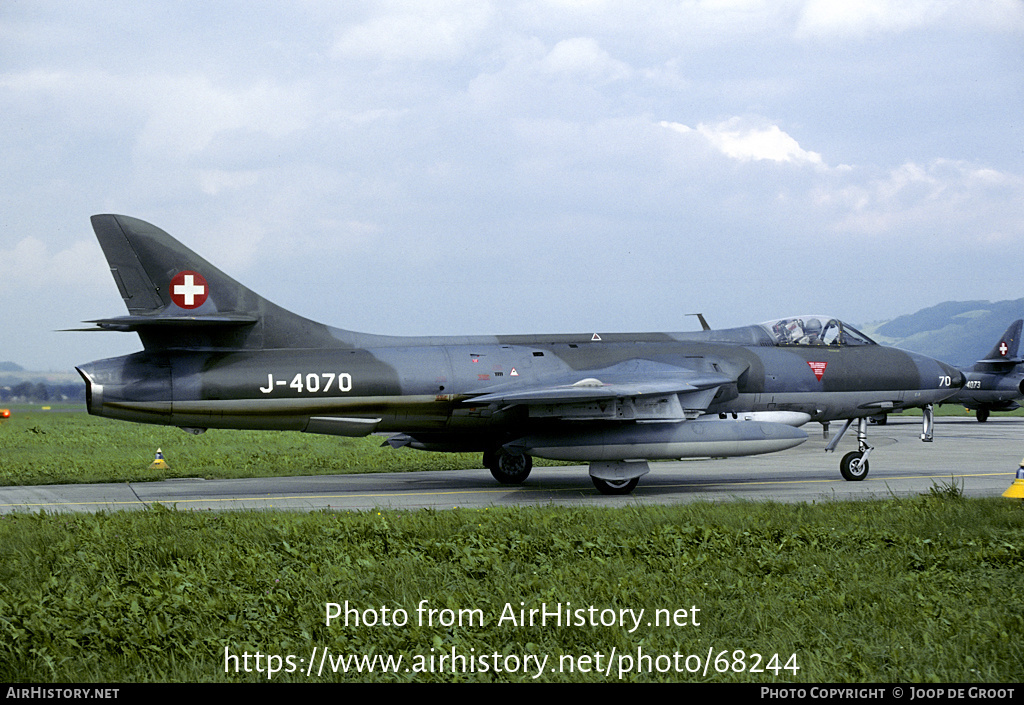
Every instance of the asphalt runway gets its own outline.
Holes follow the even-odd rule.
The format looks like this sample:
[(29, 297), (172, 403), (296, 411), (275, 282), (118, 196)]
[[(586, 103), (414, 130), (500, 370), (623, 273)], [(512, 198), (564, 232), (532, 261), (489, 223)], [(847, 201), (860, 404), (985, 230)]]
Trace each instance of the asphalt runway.
[[(1010, 486), (1024, 455), (1024, 418), (993, 418), (981, 425), (972, 417), (938, 417), (932, 443), (922, 443), (920, 417), (892, 417), (886, 426), (869, 425), (869, 442), (875, 449), (869, 458), (870, 473), (863, 482), (846, 482), (837, 470), (843, 453), (856, 449), (856, 427), (849, 430), (835, 453), (827, 454), (820, 424), (805, 425), (810, 440), (795, 449), (763, 456), (650, 463), (652, 469), (630, 496), (602, 497), (593, 486), (585, 466), (535, 469), (524, 485), (512, 487), (498, 485), (485, 470), (293, 477), (223, 480), (179, 479), (156, 482), (10, 487), (0, 488), (0, 512), (89, 512), (145, 509), (157, 502), (181, 510), (357, 510), (511, 506), (516, 505), (602, 506), (740, 501), (817, 502), (916, 495), (954, 486), (970, 497), (998, 497)], [(833, 434), (842, 427), (833, 423)]]

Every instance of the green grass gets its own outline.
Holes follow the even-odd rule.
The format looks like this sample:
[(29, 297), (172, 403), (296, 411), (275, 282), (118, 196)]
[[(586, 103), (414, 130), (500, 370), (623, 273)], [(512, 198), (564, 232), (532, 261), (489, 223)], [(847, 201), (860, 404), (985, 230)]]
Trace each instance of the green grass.
[[(137, 482), (182, 477), (229, 478), (481, 468), (481, 455), (476, 453), (430, 453), (381, 446), (381, 437), (347, 438), (290, 432), (264, 431), (210, 430), (197, 437), (173, 427), (138, 424), (88, 416), (80, 407), (54, 407), (48, 412), (28, 405), (13, 408), (12, 418), (0, 425), (0, 486), (108, 482)], [(158, 448), (162, 450), (171, 470), (148, 470)], [(965, 415), (963, 407), (947, 406), (935, 410), (939, 415)], [(535, 459), (536, 466), (559, 465), (554, 461)], [(1024, 415), (1023, 408), (1009, 415)]]
[[(489, 510), (332, 512), (191, 512), (166, 509), (94, 514), (12, 514), (0, 516), (0, 682), (266, 681), (268, 656), (282, 657), (274, 681), (529, 681), (530, 672), (438, 672), (441, 654), (548, 657), (542, 681), (615, 682), (627, 661), (617, 659), (608, 675), (600, 673), (610, 656), (653, 659), (643, 673), (629, 668), (621, 680), (785, 682), (1021, 682), (1024, 617), (1018, 598), (1024, 585), (1024, 505), (1002, 499), (967, 500), (954, 484), (917, 497), (867, 502), (786, 505), (770, 503), (691, 504), (673, 507), (579, 508), (493, 508)], [(221, 477), (479, 467), (479, 457), (381, 449), (379, 439), (344, 439), (272, 432), (210, 432), (197, 438), (172, 429), (95, 419), (80, 412), (18, 409), (0, 429), (0, 484), (158, 479), (170, 476)], [(513, 610), (570, 604), (574, 608), (646, 610), (637, 630), (603, 626), (520, 626), (497, 622), (508, 604)], [(402, 656), (399, 673), (330, 673), (306, 678), (306, 661), (315, 646), (332, 654)], [(405, 610), (410, 621), (402, 626), (325, 624), (327, 604), (347, 602), (365, 617)], [(419, 625), (416, 609), (423, 599), (436, 610), (479, 610), (481, 622)], [(691, 610), (700, 625), (647, 626), (654, 610)], [(174, 469), (168, 474), (145, 469), (160, 446)], [(431, 673), (403, 670), (432, 658)]]
[[(293, 672), (278, 672), (273, 681), (529, 681), (525, 673), (374, 673), (305, 675), (306, 659), (315, 646), (332, 654), (402, 655), (404, 662), (452, 653), (549, 656), (542, 681), (618, 681), (619, 660), (610, 674), (550, 672), (569, 658), (645, 654), (670, 659), (676, 654), (720, 657), (706, 675), (683, 672), (626, 672), (621, 680), (797, 682), (1022, 682), (1024, 619), (1019, 600), (1024, 564), (1024, 513), (1019, 502), (964, 499), (949, 494), (883, 501), (810, 505), (750, 504), (570, 509), (548, 508), (356, 513), (189, 513), (164, 509), (96, 515), (8, 515), (0, 518), (0, 682), (259, 681), (266, 673), (225, 672), (225, 648), (234, 656), (262, 654), (295, 657)], [(646, 610), (642, 625), (633, 632), (617, 626), (523, 626), (497, 622), (507, 604), (517, 611), (567, 603), (576, 608)], [(421, 601), (438, 610), (480, 610), (478, 621), (419, 624), (416, 610)], [(326, 604), (347, 602), (377, 625), (325, 624)], [(680, 610), (699, 625), (647, 626), (657, 609)], [(750, 673), (756, 654), (796, 666), (800, 669)], [(382, 626), (384, 609), (409, 615), (404, 626)]]
[[(229, 478), (481, 468), (481, 455), (476, 453), (429, 453), (381, 446), (382, 437), (348, 438), (279, 431), (210, 430), (196, 437), (174, 427), (138, 424), (93, 417), (80, 410), (59, 409), (55, 407), (48, 412), (35, 407), (13, 408), (12, 418), (0, 425), (0, 485), (20, 485), (144, 481), (181, 477)], [(148, 470), (158, 448), (162, 450), (171, 470)], [(556, 464), (537, 460), (537, 465)]]

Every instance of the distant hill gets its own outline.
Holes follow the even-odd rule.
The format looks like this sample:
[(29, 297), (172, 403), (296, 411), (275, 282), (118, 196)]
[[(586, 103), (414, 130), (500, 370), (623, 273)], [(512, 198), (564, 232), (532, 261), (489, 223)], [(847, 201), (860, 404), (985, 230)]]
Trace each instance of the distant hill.
[(970, 365), (988, 353), (1013, 321), (1024, 317), (1024, 299), (992, 302), (986, 301), (947, 302), (887, 321), (864, 325), (862, 330), (878, 342), (927, 355), (958, 366)]

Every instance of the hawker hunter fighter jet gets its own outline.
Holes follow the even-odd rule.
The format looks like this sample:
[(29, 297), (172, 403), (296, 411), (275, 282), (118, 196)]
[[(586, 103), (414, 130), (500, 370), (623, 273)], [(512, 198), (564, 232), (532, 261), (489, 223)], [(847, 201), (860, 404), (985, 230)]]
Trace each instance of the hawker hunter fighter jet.
[(1024, 397), (1024, 360), (1019, 355), (1019, 345), (1024, 320), (1016, 320), (1005, 332), (986, 357), (976, 362), (971, 368), (962, 370), (965, 380), (964, 386), (944, 402), (959, 404), (975, 412), (978, 422), (986, 422), (992, 411), (1011, 411), (1019, 408), (1019, 400)]
[(647, 460), (707, 456), (741, 456), (785, 450), (804, 442), (808, 435), (798, 427), (810, 421), (858, 421), (859, 449), (845, 456), (840, 467), (847, 480), (862, 480), (868, 473), (867, 416), (919, 406), (926, 409), (924, 440), (931, 440), (931, 406), (954, 393), (963, 383), (959, 370), (927, 357), (881, 346), (842, 321), (826, 315), (797, 316), (739, 328), (682, 333), (527, 335), (464, 337), (396, 337), (364, 334), (327, 326), (290, 313), (244, 287), (155, 226), (123, 215), (96, 215), (91, 222), (130, 315), (88, 321), (103, 330), (137, 332), (145, 349), (135, 354), (84, 364), (78, 369), (86, 384), (89, 413), (129, 421), (177, 426), (196, 434), (208, 429), (281, 429), (342, 436), (386, 435), (392, 448), (479, 452), (495, 478), (504, 484), (521, 484), (531, 471), (533, 457), (588, 462), (593, 483), (604, 494), (626, 494), (649, 469)]

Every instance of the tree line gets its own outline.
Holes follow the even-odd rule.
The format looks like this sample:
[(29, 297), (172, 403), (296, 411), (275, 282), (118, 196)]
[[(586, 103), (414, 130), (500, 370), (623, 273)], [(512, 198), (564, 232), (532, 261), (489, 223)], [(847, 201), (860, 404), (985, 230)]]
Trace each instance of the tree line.
[(83, 383), (68, 383), (50, 384), (43, 382), (22, 381), (15, 384), (0, 386), (0, 402), (8, 403), (21, 402), (85, 402), (85, 387)]

